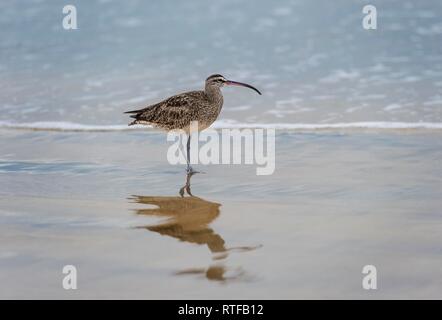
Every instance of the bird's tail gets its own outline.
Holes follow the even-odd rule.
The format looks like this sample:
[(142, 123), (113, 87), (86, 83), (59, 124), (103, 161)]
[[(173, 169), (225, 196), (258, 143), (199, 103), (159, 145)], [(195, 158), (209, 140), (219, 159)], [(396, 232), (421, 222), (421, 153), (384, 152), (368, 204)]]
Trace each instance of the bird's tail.
[(143, 109), (137, 109), (139, 110), (134, 110), (123, 112), (126, 114), (141, 113), (139, 112), (143, 111)]
[(126, 114), (133, 114), (129, 117), (136, 119), (127, 125), (130, 126), (134, 125), (138, 123), (138, 117), (142, 110), (143, 109), (138, 109), (140, 110), (134, 110), (123, 112)]

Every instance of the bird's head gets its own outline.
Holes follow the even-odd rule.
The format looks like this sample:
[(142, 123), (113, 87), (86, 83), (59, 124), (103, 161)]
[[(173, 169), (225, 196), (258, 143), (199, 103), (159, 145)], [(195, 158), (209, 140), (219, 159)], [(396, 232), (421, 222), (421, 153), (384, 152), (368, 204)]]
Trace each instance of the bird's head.
[(224, 86), (225, 85), (239, 86), (246, 87), (255, 91), (259, 94), (261, 95), (260, 91), (254, 87), (248, 84), (235, 81), (226, 79), (225, 77), (219, 74), (213, 74), (206, 79), (206, 87), (216, 87), (220, 88)]

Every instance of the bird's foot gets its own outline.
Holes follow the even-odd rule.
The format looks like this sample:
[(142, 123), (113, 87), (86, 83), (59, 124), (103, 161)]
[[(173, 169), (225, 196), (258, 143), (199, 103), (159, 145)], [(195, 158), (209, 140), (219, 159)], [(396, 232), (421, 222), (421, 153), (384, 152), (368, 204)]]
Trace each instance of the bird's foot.
[(194, 170), (191, 166), (187, 166), (186, 171), (186, 173), (192, 175), (197, 173), (201, 173), (204, 174), (205, 172), (198, 171)]

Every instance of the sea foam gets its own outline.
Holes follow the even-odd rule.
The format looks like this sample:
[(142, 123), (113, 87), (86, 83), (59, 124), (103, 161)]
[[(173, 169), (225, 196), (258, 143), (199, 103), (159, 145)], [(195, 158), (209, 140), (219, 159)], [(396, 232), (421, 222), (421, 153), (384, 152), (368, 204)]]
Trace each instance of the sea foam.
[[(345, 130), (349, 129), (358, 130), (436, 130), (442, 130), (442, 123), (438, 122), (354, 122), (309, 124), (307, 123), (243, 123), (231, 120), (218, 120), (210, 128), (219, 129), (224, 129), (261, 128), (270, 129), (304, 131), (329, 130)], [(152, 128), (151, 126), (135, 125), (130, 127), (125, 124), (112, 124), (108, 125), (88, 124), (84, 124), (69, 122), (30, 122), (22, 123), (6, 121), (0, 121), (0, 129), (7, 129), (28, 130), (51, 131), (59, 131), (88, 132), (95, 131), (99, 132), (112, 131), (118, 131), (139, 130)]]

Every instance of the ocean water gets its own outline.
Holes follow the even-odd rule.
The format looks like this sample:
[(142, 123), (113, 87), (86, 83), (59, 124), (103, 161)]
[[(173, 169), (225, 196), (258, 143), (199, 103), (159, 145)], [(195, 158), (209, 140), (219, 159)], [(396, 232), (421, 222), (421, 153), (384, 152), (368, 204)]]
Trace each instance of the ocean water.
[(415, 1), (390, 0), (368, 2), (377, 8), (377, 30), (364, 30), (362, 25), (364, 1), (337, 0), (291, 1), (259, 1), (231, 0), (214, 2), (201, 0), (189, 1), (70, 1), (77, 9), (78, 29), (66, 31), (62, 26), (62, 4), (58, 1), (12, 1), (5, 1), (0, 4), (0, 87), (0, 125), (12, 123), (30, 126), (35, 122), (66, 122), (81, 125), (123, 125), (129, 122), (123, 111), (136, 107), (146, 106), (176, 93), (203, 88), (204, 78), (213, 73), (220, 73), (231, 79), (252, 83), (263, 92), (262, 97), (242, 88), (224, 88), (225, 105), (220, 119), (246, 124), (284, 123), (289, 124), (319, 124), (363, 122), (442, 123), (442, 24), (440, 18), (442, 2), (437, 0)]

